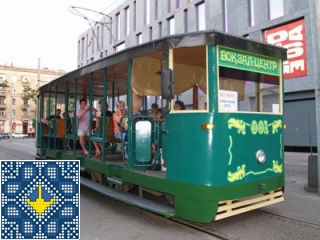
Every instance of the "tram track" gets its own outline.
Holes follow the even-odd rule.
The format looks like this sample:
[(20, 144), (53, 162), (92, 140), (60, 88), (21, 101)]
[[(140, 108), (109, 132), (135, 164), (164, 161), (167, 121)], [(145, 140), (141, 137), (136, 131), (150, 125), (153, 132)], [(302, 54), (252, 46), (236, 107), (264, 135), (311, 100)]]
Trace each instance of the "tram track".
[(318, 229), (320, 229), (320, 225), (316, 223), (312, 222), (309, 220), (299, 218), (290, 216), (283, 213), (277, 213), (279, 212), (263, 209), (257, 209), (256, 211), (262, 212), (266, 214), (272, 215), (286, 220), (292, 221), (296, 221), (297, 223), (306, 224), (312, 227), (313, 226)]
[(203, 226), (192, 222), (188, 222), (181, 219), (175, 218), (169, 219), (174, 222), (182, 225), (193, 229), (206, 234), (210, 236), (212, 236), (218, 239), (225, 240), (232, 240), (232, 238), (231, 237), (226, 235), (219, 232), (214, 229), (210, 229), (206, 228)]
[[(227, 220), (222, 220), (205, 224), (198, 223), (194, 222), (189, 222), (181, 219), (175, 218), (169, 219), (172, 221), (186, 227), (191, 228), (202, 233), (204, 233), (217, 239), (230, 240), (251, 240), (256, 239), (256, 236), (251, 234), (255, 230), (250, 230), (246, 233), (246, 227), (250, 226), (251, 229), (256, 229), (255, 231), (262, 232), (256, 226), (266, 224), (266, 228), (265, 231), (268, 231), (267, 228), (273, 229), (275, 232), (282, 231), (280, 226), (292, 225), (294, 230), (291, 232), (292, 236), (288, 235), (286, 239), (298, 239), (294, 236), (299, 235), (307, 233), (313, 236), (320, 230), (320, 224), (315, 223), (302, 218), (286, 215), (286, 214), (266, 209), (258, 209), (246, 215), (251, 219), (260, 218), (264, 218), (263, 222), (253, 220), (253, 222), (248, 225), (243, 226), (239, 225), (239, 217), (234, 217)], [(260, 240), (269, 239), (279, 239), (269, 236), (267, 237), (262, 235)], [(249, 221), (246, 217), (241, 220), (248, 223)], [(278, 226), (279, 229), (276, 229), (272, 226)], [(312, 238), (306, 237), (305, 239), (314, 239)]]

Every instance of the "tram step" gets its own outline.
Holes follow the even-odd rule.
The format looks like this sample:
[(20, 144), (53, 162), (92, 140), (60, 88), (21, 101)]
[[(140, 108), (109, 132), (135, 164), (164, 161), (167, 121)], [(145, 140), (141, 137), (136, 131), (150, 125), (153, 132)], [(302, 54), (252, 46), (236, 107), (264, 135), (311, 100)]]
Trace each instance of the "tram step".
[(98, 192), (109, 197), (111, 197), (120, 201), (122, 201), (130, 205), (132, 205), (152, 212), (158, 214), (163, 215), (167, 217), (173, 217), (174, 215), (174, 209), (164, 204), (155, 202), (147, 199), (142, 198), (138, 196), (128, 193), (119, 191), (102, 185), (94, 182), (83, 177), (80, 177), (80, 180), (81, 184)]
[(112, 176), (114, 177), (107, 177), (107, 181), (113, 184), (120, 186), (122, 186), (124, 183), (122, 179), (118, 177)]

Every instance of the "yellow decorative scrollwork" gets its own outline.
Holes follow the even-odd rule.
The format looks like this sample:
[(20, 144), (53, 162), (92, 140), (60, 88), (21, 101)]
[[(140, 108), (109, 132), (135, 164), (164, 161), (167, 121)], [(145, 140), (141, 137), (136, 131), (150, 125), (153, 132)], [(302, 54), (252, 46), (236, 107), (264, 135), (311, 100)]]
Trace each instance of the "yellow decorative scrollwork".
[(245, 167), (246, 169), (246, 165), (244, 164), (242, 164), (240, 168), (240, 166), (238, 166), (236, 171), (232, 173), (230, 170), (228, 173), (228, 174), (227, 178), (229, 182), (233, 182), (238, 181), (243, 179), (247, 176), (252, 175), (259, 175), (264, 174), (268, 172), (281, 173), (283, 172), (283, 165), (278, 163), (278, 161), (274, 160), (272, 162), (272, 168), (268, 168), (263, 171), (257, 172), (252, 171), (246, 172)]
[(280, 128), (282, 128), (282, 121), (280, 120), (277, 120), (273, 121), (270, 125), (269, 123), (269, 127), (271, 124), (272, 128), (272, 132), (273, 134), (279, 131), (277, 130)]
[(232, 118), (228, 120), (228, 127), (229, 129), (234, 128), (236, 128), (238, 133), (242, 133), (244, 136), (246, 133), (246, 124), (243, 120), (239, 120), (234, 118)]
[(283, 169), (283, 168), (282, 164), (279, 164), (278, 161), (274, 160), (273, 161), (273, 167), (272, 168), (275, 173), (282, 173)]
[(228, 174), (228, 180), (229, 182), (233, 182), (238, 181), (242, 179), (246, 176), (245, 169), (245, 165), (244, 163), (241, 167), (239, 166), (237, 167), (237, 171), (233, 173), (229, 171)]
[(238, 134), (246, 135), (246, 127), (248, 126), (250, 129), (252, 134), (256, 136), (257, 133), (261, 135), (263, 134), (268, 135), (269, 133), (269, 128), (271, 125), (272, 133), (273, 134), (277, 133), (280, 128), (282, 128), (282, 121), (281, 119), (275, 120), (271, 123), (269, 125), (267, 120), (263, 120), (255, 121), (257, 120), (252, 120), (251, 125), (250, 123), (246, 123), (245, 121), (240, 119), (230, 118), (228, 121), (228, 127), (229, 129), (233, 128), (237, 129)]

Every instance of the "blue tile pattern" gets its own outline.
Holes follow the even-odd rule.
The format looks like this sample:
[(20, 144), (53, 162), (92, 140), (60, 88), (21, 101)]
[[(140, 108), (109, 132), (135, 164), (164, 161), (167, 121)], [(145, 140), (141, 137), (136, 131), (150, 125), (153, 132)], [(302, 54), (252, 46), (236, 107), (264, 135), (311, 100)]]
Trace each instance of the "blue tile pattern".
[(79, 172), (79, 161), (75, 160), (65, 161), (39, 160), (41, 161), (27, 161), (1, 160), (1, 235), (0, 239), (80, 239), (80, 217)]

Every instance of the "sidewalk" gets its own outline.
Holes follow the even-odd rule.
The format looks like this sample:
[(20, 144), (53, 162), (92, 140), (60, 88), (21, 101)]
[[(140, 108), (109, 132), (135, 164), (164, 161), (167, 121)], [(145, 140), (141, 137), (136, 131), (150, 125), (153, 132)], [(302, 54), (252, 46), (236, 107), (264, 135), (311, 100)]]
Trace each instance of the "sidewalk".
[[(291, 165), (308, 166), (308, 157), (310, 154), (310, 153), (292, 152), (285, 152), (285, 164)], [(316, 153), (312, 153), (313, 155), (317, 155)], [(307, 179), (307, 176), (306, 177)]]
[(307, 153), (285, 152), (285, 165), (289, 168), (293, 168), (298, 167), (303, 174), (290, 174), (290, 176), (286, 175), (285, 194), (285, 201), (265, 208), (264, 209), (271, 212), (287, 217), (302, 220), (314, 224), (320, 225), (320, 216), (319, 212), (320, 202), (320, 194), (307, 192), (304, 187), (308, 184), (308, 157), (311, 153)]

